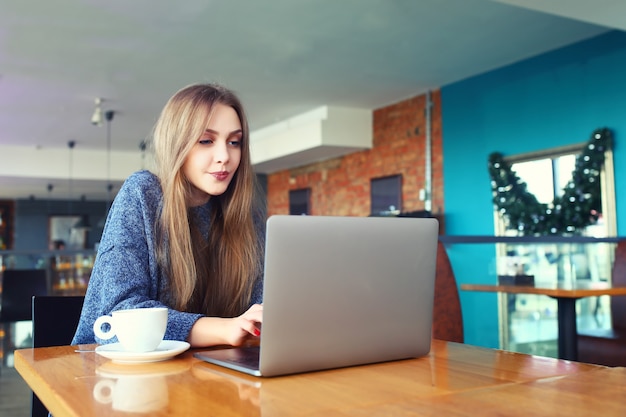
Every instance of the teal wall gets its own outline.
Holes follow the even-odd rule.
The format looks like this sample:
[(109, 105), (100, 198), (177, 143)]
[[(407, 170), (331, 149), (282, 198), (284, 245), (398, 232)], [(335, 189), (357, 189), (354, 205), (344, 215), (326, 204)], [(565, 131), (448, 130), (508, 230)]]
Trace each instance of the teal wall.
[[(441, 87), (444, 167), (444, 192), (447, 235), (494, 235), (490, 182), (487, 167), (488, 154), (496, 151), (509, 155), (586, 142), (596, 128), (607, 127), (614, 132), (614, 152), (616, 200), (619, 236), (626, 235), (626, 222), (618, 223), (626, 216), (626, 160), (626, 33), (616, 31), (475, 77)], [(497, 295), (460, 291), (467, 343), (498, 348)], [(495, 283), (494, 246), (490, 244), (451, 245), (448, 250), (459, 283)]]

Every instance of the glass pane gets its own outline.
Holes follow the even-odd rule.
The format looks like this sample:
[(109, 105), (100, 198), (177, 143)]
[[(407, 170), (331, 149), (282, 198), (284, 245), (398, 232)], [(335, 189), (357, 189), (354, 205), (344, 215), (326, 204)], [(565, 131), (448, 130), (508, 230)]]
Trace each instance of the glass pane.
[(528, 191), (536, 196), (537, 200), (541, 203), (548, 203), (552, 202), (554, 198), (554, 194), (552, 162), (550, 159), (541, 159), (538, 160), (516, 163), (511, 166), (514, 171), (518, 174), (519, 178), (526, 182)]
[(554, 169), (555, 173), (554, 184), (556, 188), (557, 192), (557, 196), (563, 195), (562, 191), (566, 186), (568, 182), (572, 179), (572, 174), (575, 169), (576, 158), (576, 154), (570, 154), (555, 158), (554, 159)]

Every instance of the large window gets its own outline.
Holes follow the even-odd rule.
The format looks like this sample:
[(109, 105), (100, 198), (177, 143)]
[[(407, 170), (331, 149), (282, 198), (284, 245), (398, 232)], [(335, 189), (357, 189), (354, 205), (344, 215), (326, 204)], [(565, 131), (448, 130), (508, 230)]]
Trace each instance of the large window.
[[(610, 281), (612, 261), (612, 243), (507, 244), (497, 244), (498, 274), (505, 275), (520, 273), (534, 276), (535, 281), (554, 283), (561, 281), (572, 283), (577, 280)], [(499, 294), (500, 336), (501, 348), (546, 356), (556, 356), (557, 322), (557, 302), (550, 297), (528, 294), (513, 295)], [(576, 166), (576, 157), (582, 151), (584, 144), (508, 157), (512, 169), (527, 186), (528, 191), (534, 195), (540, 203), (550, 204), (556, 197), (560, 197), (572, 176)], [(605, 163), (600, 175), (602, 207), (601, 215), (597, 223), (590, 225), (584, 230), (583, 235), (597, 237), (616, 236), (615, 202), (612, 151), (605, 152)], [(610, 327), (610, 317), (609, 296), (581, 299), (577, 304), (577, 321), (579, 329), (605, 329)], [(504, 217), (496, 210), (496, 235), (517, 235), (516, 230), (506, 229)]]

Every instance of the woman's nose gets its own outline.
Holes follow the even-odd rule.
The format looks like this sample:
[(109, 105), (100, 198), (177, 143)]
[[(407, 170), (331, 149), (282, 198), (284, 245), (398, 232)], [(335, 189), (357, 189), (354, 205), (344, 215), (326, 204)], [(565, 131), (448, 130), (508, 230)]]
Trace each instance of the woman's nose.
[(228, 162), (229, 158), (229, 151), (226, 143), (221, 143), (213, 149), (215, 149), (215, 158), (216, 162), (223, 163), (224, 163)]

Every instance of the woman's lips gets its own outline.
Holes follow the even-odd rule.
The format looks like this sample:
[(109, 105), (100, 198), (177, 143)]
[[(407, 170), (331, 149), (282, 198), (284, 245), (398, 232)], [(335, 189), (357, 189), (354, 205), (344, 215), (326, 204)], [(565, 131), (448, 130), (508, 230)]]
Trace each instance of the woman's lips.
[(212, 172), (211, 175), (212, 175), (219, 181), (223, 181), (227, 179), (229, 175), (229, 172), (225, 171), (222, 171), (218, 172)]

